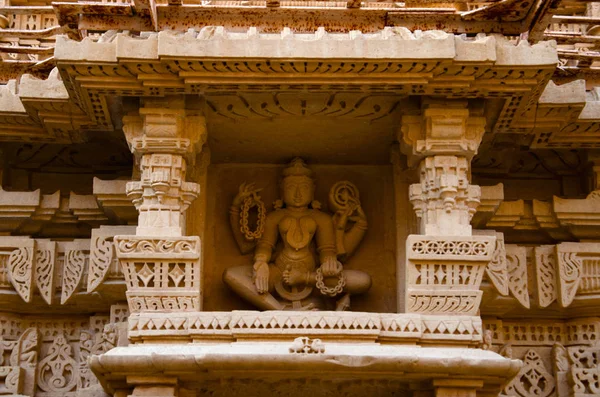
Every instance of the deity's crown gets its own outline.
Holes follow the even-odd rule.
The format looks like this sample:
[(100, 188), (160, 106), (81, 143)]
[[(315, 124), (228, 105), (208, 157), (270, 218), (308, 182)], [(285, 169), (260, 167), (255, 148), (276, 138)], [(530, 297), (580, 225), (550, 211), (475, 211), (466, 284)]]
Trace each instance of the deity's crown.
[(289, 164), (282, 172), (283, 177), (292, 176), (303, 176), (312, 177), (312, 172), (307, 166), (303, 159), (296, 157)]

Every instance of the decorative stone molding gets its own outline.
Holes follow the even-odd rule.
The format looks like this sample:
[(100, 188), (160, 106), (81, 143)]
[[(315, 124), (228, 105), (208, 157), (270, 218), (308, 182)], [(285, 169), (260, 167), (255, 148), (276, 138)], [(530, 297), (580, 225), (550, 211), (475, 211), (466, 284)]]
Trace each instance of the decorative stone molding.
[(346, 312), (330, 312), (326, 311), (314, 312), (274, 311), (259, 312), (253, 311), (234, 311), (232, 312), (186, 312), (176, 313), (145, 312), (133, 314), (129, 318), (129, 337), (132, 342), (155, 341), (167, 340), (170, 336), (189, 341), (214, 340), (230, 341), (235, 340), (244, 341), (274, 339), (292, 339), (300, 337), (320, 338), (324, 341), (342, 339), (346, 341), (379, 341), (389, 343), (409, 343), (417, 341), (421, 343), (435, 343), (450, 342), (458, 344), (479, 345), (482, 335), (480, 318), (476, 316), (455, 316), (408, 314)]
[[(31, 397), (36, 396), (48, 397), (53, 396), (81, 396), (102, 395), (101, 387), (88, 366), (88, 358), (92, 355), (102, 354), (117, 346), (127, 345), (127, 339), (122, 330), (128, 314), (118, 305), (111, 309), (111, 316), (71, 317), (49, 317), (42, 315), (29, 316), (0, 313), (0, 395), (19, 395)], [(113, 316), (112, 312), (121, 314)]]
[(149, 311), (196, 311), (200, 309), (201, 301), (200, 256), (200, 241), (198, 237), (167, 237), (163, 238), (134, 236), (114, 236), (116, 255), (121, 264), (127, 285), (127, 297), (130, 313)]
[(437, 237), (410, 235), (407, 240), (407, 283), (406, 290), (407, 312), (411, 313), (460, 315), (477, 315), (482, 294), (479, 289), (486, 267), (492, 259), (495, 248), (495, 236)]
[[(106, 303), (116, 299), (124, 300), (124, 284), (123, 275), (114, 254), (113, 242), (108, 240), (117, 232), (130, 232), (135, 227), (123, 226), (110, 226), (92, 230), (92, 240), (80, 239), (69, 241), (53, 241), (45, 239), (33, 239), (26, 237), (0, 237), (0, 302), (9, 306), (21, 304), (20, 300), (39, 306), (38, 298), (41, 298), (44, 304), (50, 306), (61, 305), (63, 310), (78, 310), (75, 300), (95, 300), (91, 292), (98, 290), (107, 294), (101, 300)], [(60, 285), (60, 302), (58, 302), (57, 293)], [(92, 289), (86, 291), (85, 285)], [(20, 298), (16, 299), (15, 291)]]

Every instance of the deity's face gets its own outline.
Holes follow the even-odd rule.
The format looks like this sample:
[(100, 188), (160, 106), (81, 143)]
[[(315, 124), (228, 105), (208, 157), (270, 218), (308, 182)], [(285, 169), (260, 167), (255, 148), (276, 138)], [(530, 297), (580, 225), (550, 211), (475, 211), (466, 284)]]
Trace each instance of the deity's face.
[(286, 176), (282, 182), (283, 200), (287, 207), (292, 207), (297, 208), (306, 207), (313, 201), (314, 195), (314, 182), (310, 177), (304, 176)]

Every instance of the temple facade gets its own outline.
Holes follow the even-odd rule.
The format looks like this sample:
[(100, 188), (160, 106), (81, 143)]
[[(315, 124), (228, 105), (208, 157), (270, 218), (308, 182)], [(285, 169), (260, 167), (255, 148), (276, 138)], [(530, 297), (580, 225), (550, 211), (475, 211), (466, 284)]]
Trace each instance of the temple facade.
[(401, 2), (283, 0), (137, 0), (94, 1), (0, 0), (0, 396), (42, 397), (393, 396), (422, 397), (600, 397), (600, 5), (590, 0), (420, 0)]

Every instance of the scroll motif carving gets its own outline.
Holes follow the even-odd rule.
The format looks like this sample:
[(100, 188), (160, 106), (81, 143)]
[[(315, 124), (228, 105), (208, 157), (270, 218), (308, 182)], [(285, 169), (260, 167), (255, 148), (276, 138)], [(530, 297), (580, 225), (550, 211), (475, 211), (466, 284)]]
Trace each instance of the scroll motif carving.
[(498, 236), (496, 242), (495, 249), (491, 260), (486, 267), (486, 274), (498, 292), (502, 295), (508, 295), (509, 287), (507, 263), (506, 250), (504, 240)]
[(9, 274), (12, 285), (25, 302), (30, 302), (32, 296), (33, 274), (33, 248), (27, 247), (19, 247), (11, 252), (9, 260)]
[(79, 250), (70, 250), (65, 253), (65, 257), (63, 271), (62, 285), (61, 304), (65, 304), (70, 300), (80, 284), (83, 276), (86, 257), (83, 251)]
[(534, 396), (539, 397), (549, 397), (554, 390), (556, 383), (554, 378), (547, 370), (540, 356), (532, 348), (526, 352), (524, 360), (524, 365), (520, 371), (510, 384), (505, 389), (505, 394), (526, 397)]
[(508, 264), (508, 275), (509, 281), (508, 286), (511, 293), (519, 302), (524, 307), (530, 309), (530, 301), (529, 297), (528, 284), (526, 248), (524, 247), (512, 246), (508, 248), (506, 257)]
[(88, 293), (92, 292), (97, 289), (106, 278), (110, 267), (114, 258), (114, 247), (112, 242), (105, 237), (94, 236), (91, 240), (89, 267), (87, 290)]
[[(557, 258), (558, 273), (559, 301), (560, 307), (568, 307), (572, 302), (577, 292), (580, 280), (582, 264), (581, 259), (577, 257), (577, 253), (571, 252), (564, 252), (558, 251)], [(560, 246), (556, 246), (558, 250)]]
[(198, 252), (199, 248), (194, 241), (171, 239), (173, 240), (147, 239), (142, 239), (130, 240), (120, 239), (118, 242), (118, 248), (121, 255), (136, 254), (144, 253), (151, 254), (184, 254), (188, 253), (194, 255)]
[(538, 301), (538, 305), (543, 308), (547, 307), (555, 301), (557, 297), (556, 290), (556, 267), (555, 269), (556, 258), (554, 246), (541, 246), (535, 248), (535, 263)]
[(56, 243), (52, 242), (47, 243), (47, 249), (40, 249), (42, 244), (38, 243), (38, 250), (36, 251), (35, 276), (37, 287), (42, 297), (47, 304), (51, 305), (53, 302), (55, 286), (54, 274), (56, 258)]
[(38, 387), (45, 392), (50, 392), (61, 393), (73, 391), (77, 385), (79, 376), (78, 371), (78, 366), (73, 357), (73, 353), (72, 348), (69, 344), (65, 335), (61, 334), (56, 337), (50, 348), (46, 357), (39, 363), (38, 376)]
[(585, 396), (600, 395), (600, 349), (596, 347), (581, 346), (577, 347), (568, 348), (569, 360), (572, 363), (568, 377), (573, 386), (573, 391), (574, 395), (583, 395)]
[(19, 395), (22, 391), (22, 370), (20, 367), (8, 366), (0, 366), (0, 395)]

